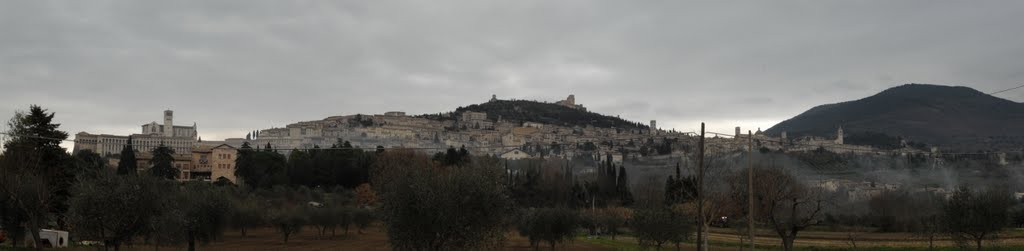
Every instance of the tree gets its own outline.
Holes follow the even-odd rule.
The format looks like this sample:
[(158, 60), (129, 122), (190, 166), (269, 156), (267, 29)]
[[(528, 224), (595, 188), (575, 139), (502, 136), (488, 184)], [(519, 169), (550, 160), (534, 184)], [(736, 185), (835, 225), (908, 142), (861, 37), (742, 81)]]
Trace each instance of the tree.
[(621, 207), (611, 207), (602, 209), (597, 213), (596, 218), (597, 223), (605, 228), (607, 233), (611, 234), (613, 241), (619, 232), (619, 228), (625, 227), (627, 223), (632, 217), (633, 211), (627, 208)]
[(278, 232), (282, 234), (284, 243), (287, 243), (291, 235), (301, 232), (302, 228), (308, 223), (307, 210), (305, 210), (304, 206), (286, 206), (281, 208), (271, 209), (267, 222), (271, 224)]
[(624, 165), (619, 167), (619, 169), (616, 184), (617, 191), (619, 196), (620, 204), (623, 206), (628, 206), (633, 205), (634, 199), (629, 187), (629, 182), (626, 171)]
[(105, 159), (98, 154), (89, 150), (80, 150), (73, 156), (74, 158), (77, 173), (75, 177), (84, 178), (91, 178), (96, 177), (97, 173), (102, 172), (107, 172)]
[[(830, 202), (822, 193), (803, 184), (786, 170), (774, 168), (758, 168), (753, 171), (759, 175), (753, 184), (755, 211), (755, 217), (770, 224), (782, 241), (783, 250), (792, 251), (794, 247), (793, 244), (799, 232), (817, 223), (825, 208)], [(733, 198), (747, 198), (747, 184), (746, 169), (735, 173), (728, 180), (733, 192)]]
[(234, 199), (232, 208), (234, 209), (230, 216), (229, 223), (232, 229), (239, 230), (243, 237), (247, 235), (247, 229), (263, 226), (265, 221), (263, 215), (264, 215), (263, 208), (256, 202), (256, 198), (249, 196), (245, 196), (245, 197)]
[(161, 144), (152, 151), (153, 156), (150, 162), (152, 166), (150, 169), (150, 173), (152, 176), (172, 180), (179, 174), (179, 170), (173, 166), (174, 156), (174, 150), (163, 144)]
[(311, 187), (315, 187), (314, 179), (315, 175), (313, 170), (315, 166), (312, 154), (315, 154), (319, 152), (318, 146), (308, 152), (300, 150), (292, 150), (288, 158), (289, 167), (287, 171), (290, 185), (301, 185)]
[(259, 170), (257, 170), (253, 156), (255, 152), (248, 142), (244, 142), (242, 146), (237, 151), (235, 167), (236, 166), (235, 174), (241, 182), (239, 182), (253, 189), (257, 188), (259, 177)]
[(347, 212), (340, 212), (340, 207), (328, 203), (327, 205), (319, 208), (312, 208), (309, 212), (309, 220), (318, 230), (318, 235), (323, 237), (328, 229), (332, 230), (343, 222), (348, 217)]
[(187, 242), (189, 251), (194, 251), (197, 241), (203, 244), (208, 243), (221, 237), (228, 224), (231, 204), (222, 192), (215, 189), (211, 184), (203, 183), (187, 183), (184, 187), (184, 203), (179, 204), (184, 220), (185, 239)]
[(407, 150), (395, 150), (384, 152), (374, 165), (373, 183), (377, 189), (380, 201), (379, 214), (382, 218), (392, 247), (401, 250), (416, 249), (435, 250), (466, 249), (487, 249), (500, 246), (505, 236), (504, 219), (511, 209), (503, 181), (506, 175), (495, 159), (474, 160), (466, 167), (440, 166), (425, 155)]
[(574, 235), (575, 230), (579, 225), (579, 217), (574, 210), (562, 208), (542, 208), (527, 213), (523, 220), (520, 221), (519, 230), (520, 234), (529, 238), (532, 246), (536, 249), (541, 241), (547, 242), (553, 251), (556, 245), (571, 239)]
[(246, 143), (237, 151), (235, 175), (242, 181), (241, 183), (254, 190), (257, 188), (270, 188), (276, 185), (286, 184), (288, 180), (287, 172), (288, 166), (286, 159), (283, 155), (272, 150), (255, 151)]
[[(47, 201), (43, 204), (35, 205), (44, 207), (33, 207), (29, 210), (52, 213), (55, 217), (57, 225), (62, 228), (66, 225), (64, 217), (68, 207), (67, 201), (70, 196), (70, 188), (75, 180), (75, 173), (74, 163), (64, 148), (59, 145), (68, 137), (67, 133), (59, 130), (60, 124), (52, 123), (55, 113), (51, 113), (37, 105), (31, 105), (28, 112), (17, 112), (8, 122), (8, 132), (11, 137), (7, 142), (3, 142), (3, 161), (0, 165), (10, 175), (32, 175), (30, 180), (11, 180), (7, 187), (24, 192), (34, 191), (39, 192), (46, 191), (51, 194), (45, 196)], [(9, 202), (17, 207), (26, 206), (27, 201), (21, 201), (28, 198), (9, 198)], [(43, 195), (38, 195), (30, 200), (41, 202)], [(33, 218), (44, 219), (27, 214), (22, 214), (29, 216), (26, 220)], [(14, 196), (13, 190), (9, 190), (7, 196)]]
[(5, 226), (10, 225), (23, 224), (34, 241), (37, 250), (41, 250), (43, 246), (39, 233), (40, 229), (46, 227), (49, 220), (50, 215), (46, 208), (49, 208), (54, 199), (52, 195), (52, 188), (44, 177), (32, 173), (20, 172), (11, 172), (15, 168), (5, 167), (0, 170), (0, 191), (5, 199), (3, 200), (5, 204), (10, 204), (10, 208), (14, 209), (14, 213), (22, 217), (14, 218), (2, 217), (8, 220), (14, 219), (19, 221), (5, 221)]
[(152, 221), (161, 215), (171, 204), (168, 194), (176, 191), (176, 184), (164, 180), (146, 176), (115, 176), (111, 174), (101, 174), (95, 179), (90, 179), (77, 183), (73, 190), (74, 194), (70, 202), (69, 218), (71, 223), (75, 226), (76, 232), (82, 239), (103, 241), (104, 245), (119, 250), (120, 246), (126, 243), (130, 243), (134, 238), (148, 231)]
[(1013, 204), (1012, 196), (1009, 191), (1003, 188), (990, 188), (985, 190), (975, 191), (966, 186), (960, 186), (952, 195), (943, 206), (944, 220), (950, 236), (961, 248), (966, 249), (972, 241), (978, 251), (982, 250), (984, 239), (994, 239), (1002, 230), (1006, 226), (1009, 219), (1009, 209)]
[(659, 251), (663, 244), (670, 242), (680, 242), (688, 238), (693, 232), (693, 224), (692, 217), (666, 206), (656, 205), (647, 206), (636, 210), (633, 216), (632, 227), (640, 246), (645, 247), (655, 246)]
[(122, 175), (136, 175), (138, 171), (138, 165), (133, 146), (132, 136), (129, 136), (125, 145), (124, 145), (120, 154), (120, 158), (117, 169), (117, 174)]
[(358, 233), (362, 234), (362, 231), (366, 229), (374, 220), (374, 214), (370, 210), (361, 208), (351, 210), (350, 216), (352, 223), (357, 226)]
[(372, 189), (369, 183), (364, 183), (356, 187), (355, 191), (356, 203), (361, 207), (371, 206), (377, 203), (377, 195)]

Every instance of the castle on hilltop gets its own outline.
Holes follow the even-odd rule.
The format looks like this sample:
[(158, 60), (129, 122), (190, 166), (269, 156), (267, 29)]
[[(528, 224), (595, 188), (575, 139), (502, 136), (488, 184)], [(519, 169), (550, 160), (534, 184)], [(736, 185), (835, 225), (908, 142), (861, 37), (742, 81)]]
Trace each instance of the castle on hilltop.
[(570, 108), (586, 111), (586, 108), (581, 104), (576, 104), (574, 95), (570, 94), (565, 100), (563, 100), (555, 102), (555, 104), (563, 106)]

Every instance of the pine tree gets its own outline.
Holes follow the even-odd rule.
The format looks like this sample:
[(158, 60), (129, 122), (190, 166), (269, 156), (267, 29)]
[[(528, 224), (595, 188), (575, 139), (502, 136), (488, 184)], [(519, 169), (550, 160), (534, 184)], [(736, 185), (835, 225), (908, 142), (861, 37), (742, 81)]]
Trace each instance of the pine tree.
[[(40, 205), (48, 208), (19, 209), (23, 215), (34, 215), (24, 210), (32, 210), (52, 213), (56, 216), (57, 224), (61, 227), (65, 227), (65, 220), (64, 216), (68, 209), (68, 201), (70, 197), (70, 188), (76, 180), (75, 175), (74, 161), (64, 148), (60, 147), (60, 143), (68, 138), (68, 133), (59, 130), (60, 124), (52, 123), (55, 113), (51, 113), (37, 105), (31, 105), (28, 113), (16, 112), (14, 117), (8, 123), (8, 132), (11, 137), (4, 145), (0, 166), (7, 175), (17, 175), (21, 173), (40, 178), (50, 191), (46, 205)], [(19, 224), (22, 222), (12, 222), (7, 225)], [(30, 233), (39, 231), (30, 229)], [(27, 220), (33, 217), (23, 218)]]
[(133, 141), (131, 136), (129, 136), (126, 144), (123, 148), (120, 155), (120, 160), (118, 164), (117, 171), (117, 175), (133, 175), (137, 174), (138, 165), (133, 146)]

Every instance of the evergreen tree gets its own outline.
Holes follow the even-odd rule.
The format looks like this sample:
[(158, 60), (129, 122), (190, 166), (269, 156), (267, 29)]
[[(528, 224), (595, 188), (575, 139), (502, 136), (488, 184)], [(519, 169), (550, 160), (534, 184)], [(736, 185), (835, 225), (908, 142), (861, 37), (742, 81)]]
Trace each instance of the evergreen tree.
[(255, 163), (253, 157), (254, 153), (253, 149), (248, 142), (244, 142), (242, 146), (237, 150), (236, 163), (235, 162), (236, 169), (234, 174), (238, 177), (242, 184), (247, 185), (251, 188), (255, 188), (257, 184), (256, 179), (258, 173), (255, 167)]
[(150, 169), (150, 174), (154, 176), (172, 180), (176, 178), (179, 172), (179, 170), (173, 166), (173, 158), (174, 150), (163, 144), (160, 145), (152, 151), (153, 156), (150, 162), (152, 166)]
[(624, 165), (619, 167), (619, 171), (617, 179), (617, 188), (619, 195), (620, 203), (624, 206), (628, 206), (632, 205), (634, 201), (633, 196), (629, 188), (627, 174)]
[(76, 170), (76, 177), (96, 177), (97, 174), (105, 171), (106, 164), (104, 159), (98, 154), (89, 150), (81, 150), (76, 153), (73, 157), (75, 162)]
[[(3, 160), (0, 164), (6, 173), (11, 174), (23, 173), (29, 175), (38, 176), (49, 189), (49, 197), (51, 202), (46, 210), (57, 215), (57, 222), (60, 227), (65, 227), (64, 215), (68, 208), (67, 202), (70, 197), (70, 188), (76, 179), (75, 174), (74, 161), (64, 148), (60, 147), (60, 143), (68, 138), (68, 133), (58, 130), (60, 124), (52, 123), (55, 113), (51, 113), (37, 105), (31, 105), (28, 113), (18, 112), (8, 123), (8, 131), (11, 137), (4, 145)], [(6, 223), (10, 225), (19, 223)]]
[(117, 171), (117, 175), (133, 175), (137, 174), (137, 161), (134, 150), (133, 145), (132, 137), (129, 135), (126, 145), (124, 145), (120, 155), (120, 160), (118, 164)]

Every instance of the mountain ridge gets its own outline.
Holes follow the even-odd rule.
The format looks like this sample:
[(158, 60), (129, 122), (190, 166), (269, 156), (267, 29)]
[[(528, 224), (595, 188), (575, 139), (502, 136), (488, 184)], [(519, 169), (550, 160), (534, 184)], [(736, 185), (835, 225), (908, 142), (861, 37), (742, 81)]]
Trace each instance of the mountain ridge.
[(1024, 104), (992, 96), (965, 86), (947, 86), (927, 84), (905, 84), (888, 89), (871, 96), (855, 100), (816, 106), (794, 117), (781, 122), (764, 131), (771, 135), (778, 135), (785, 131), (790, 137), (816, 136), (823, 137), (834, 137), (837, 127), (843, 127), (845, 131), (855, 133), (880, 133), (940, 147), (973, 150), (986, 150), (996, 148), (1018, 147), (1024, 144), (1024, 123)]

